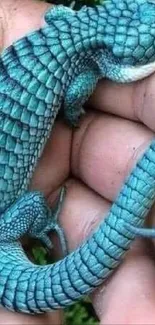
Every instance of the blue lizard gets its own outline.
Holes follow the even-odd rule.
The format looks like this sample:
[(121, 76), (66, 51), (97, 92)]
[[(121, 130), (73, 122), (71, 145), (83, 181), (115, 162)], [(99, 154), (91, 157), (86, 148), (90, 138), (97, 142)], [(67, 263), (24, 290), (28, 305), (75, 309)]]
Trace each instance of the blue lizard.
[(112, 206), (106, 218), (92, 235), (76, 250), (63, 259), (52, 265), (42, 266), (34, 265), (26, 256), (20, 243), (20, 238), (25, 234), (42, 240), (47, 247), (51, 248), (52, 244), (48, 236), (49, 230), (56, 229), (65, 253), (66, 247), (64, 234), (57, 221), (64, 197), (64, 192), (62, 188), (56, 212), (49, 208), (42, 193), (28, 191), (28, 186), (34, 170), (51, 130), (60, 107), (64, 104), (64, 115), (71, 125), (76, 125), (83, 110), (82, 106), (94, 89), (99, 79), (106, 77), (117, 82), (128, 82), (146, 77), (155, 70), (155, 2), (144, 0), (108, 0), (105, 4), (92, 8), (84, 7), (78, 11), (60, 6), (51, 7), (45, 14), (46, 25), (42, 29), (33, 32), (16, 42), (2, 53), (0, 59), (0, 210), (1, 214), (0, 223), (0, 305), (12, 310), (27, 313), (40, 313), (67, 306), (91, 291), (104, 281), (121, 262), (124, 255), (137, 235), (151, 236), (154, 230), (142, 229), (145, 218), (155, 199), (155, 139), (151, 144), (132, 171), (123, 186), (116, 200)]

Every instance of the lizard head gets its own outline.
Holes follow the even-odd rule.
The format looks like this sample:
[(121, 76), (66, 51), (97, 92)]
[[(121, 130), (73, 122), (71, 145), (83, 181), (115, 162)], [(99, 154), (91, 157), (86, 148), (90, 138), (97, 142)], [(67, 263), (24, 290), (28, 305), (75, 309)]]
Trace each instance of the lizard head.
[[(103, 37), (105, 48), (100, 48), (97, 57), (97, 61), (100, 69), (101, 75), (118, 82), (129, 82), (143, 78), (149, 75), (155, 71), (155, 0), (108, 0), (103, 7), (107, 15), (107, 22), (104, 28)], [(99, 33), (101, 30), (101, 25), (99, 22)], [(101, 34), (100, 36), (100, 45), (101, 43)]]
[(105, 6), (103, 6), (107, 14), (107, 20), (106, 25), (104, 29), (103, 39), (107, 49), (111, 51), (114, 56), (120, 59), (122, 63), (127, 64), (145, 64), (155, 60), (155, 0), (107, 0), (105, 2)]
[(46, 13), (45, 18), (46, 22), (50, 25), (54, 25), (57, 33), (59, 32), (59, 38), (69, 52), (69, 42), (65, 39), (70, 38), (72, 44), (76, 49), (76, 51), (87, 51), (93, 48), (105, 48), (111, 52), (115, 57), (121, 59), (121, 63), (132, 64), (145, 64), (155, 59), (155, 0), (104, 0), (102, 5), (95, 6), (94, 8), (83, 6), (79, 11), (75, 11), (62, 5), (54, 6)]
[[(88, 50), (93, 51), (93, 58), (98, 64), (100, 70), (101, 76), (105, 76), (118, 81), (130, 81), (140, 79), (152, 73), (155, 69), (155, 0), (104, 0), (102, 5), (99, 5), (92, 8), (85, 6), (78, 11), (62, 6), (54, 6), (46, 13), (45, 18), (48, 25), (54, 28), (58, 40), (68, 57), (73, 57), (82, 53), (88, 55)], [(54, 47), (51, 42), (51, 51), (59, 51), (58, 46)], [(120, 70), (122, 71), (120, 75)]]

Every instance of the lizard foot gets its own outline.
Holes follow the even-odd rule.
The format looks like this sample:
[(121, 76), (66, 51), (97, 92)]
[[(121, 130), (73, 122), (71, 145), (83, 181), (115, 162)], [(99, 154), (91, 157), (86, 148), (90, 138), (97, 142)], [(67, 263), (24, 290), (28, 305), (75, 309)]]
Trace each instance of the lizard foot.
[(143, 237), (154, 238), (155, 238), (155, 228), (141, 228), (135, 227), (129, 224), (126, 224), (126, 226), (127, 230), (131, 232), (135, 235)]
[(67, 245), (64, 232), (61, 226), (59, 225), (58, 220), (59, 216), (61, 212), (62, 206), (63, 205), (66, 192), (65, 188), (64, 186), (61, 190), (59, 198), (55, 208), (49, 210), (49, 216), (48, 221), (45, 228), (43, 230), (39, 235), (38, 238), (44, 243), (46, 247), (50, 250), (53, 248), (53, 245), (47, 233), (54, 230), (57, 234), (60, 242), (62, 251), (64, 256), (66, 256), (68, 252), (67, 249)]
[(47, 204), (43, 194), (37, 191), (31, 192), (27, 192), (20, 197), (8, 210), (1, 215), (0, 224), (0, 242), (8, 242), (18, 240), (26, 234), (33, 238), (36, 238), (42, 241), (46, 246), (49, 249), (53, 248), (53, 245), (49, 236), (48, 233), (52, 230), (56, 231), (58, 235), (61, 245), (64, 256), (67, 254), (67, 247), (64, 233), (62, 229), (58, 223), (58, 219), (64, 200), (65, 194), (65, 190), (66, 189), (62, 188), (59, 199), (54, 209), (49, 208)]
[(83, 72), (79, 75), (74, 78), (68, 88), (65, 96), (64, 105), (64, 114), (67, 121), (71, 126), (77, 127), (79, 124), (79, 120), (82, 115), (84, 115), (85, 112), (83, 108), (84, 103), (85, 103), (94, 90), (98, 80), (98, 76), (96, 71), (94, 67), (94, 71), (90, 66), (90, 70)]

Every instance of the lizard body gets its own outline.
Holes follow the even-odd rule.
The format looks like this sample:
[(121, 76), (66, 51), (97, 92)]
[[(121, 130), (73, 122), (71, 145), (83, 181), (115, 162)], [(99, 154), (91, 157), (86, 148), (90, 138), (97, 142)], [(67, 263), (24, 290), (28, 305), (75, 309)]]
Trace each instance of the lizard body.
[[(48, 235), (49, 230), (56, 229), (60, 237), (61, 243), (65, 250), (65, 243), (63, 233), (57, 223), (57, 219), (65, 193), (61, 192), (59, 203), (55, 214), (48, 207), (43, 196), (40, 192), (28, 192), (28, 186), (34, 170), (51, 130), (60, 107), (64, 102), (64, 113), (66, 118), (72, 125), (76, 125), (82, 112), (82, 106), (95, 87), (99, 79), (106, 77), (119, 82), (126, 82), (142, 78), (155, 71), (155, 2), (140, 0), (111, 0), (102, 5), (92, 8), (84, 7), (77, 12), (63, 6), (53, 7), (46, 12), (45, 17), (47, 25), (41, 29), (33, 32), (16, 42), (2, 53), (0, 59), (0, 210), (1, 214), (0, 223), (0, 304), (8, 309), (28, 313), (40, 313), (69, 305), (98, 286), (118, 266), (133, 240), (144, 223), (145, 217), (155, 200), (155, 140), (151, 145), (135, 167), (126, 181), (103, 223), (98, 228), (79, 248), (54, 265), (38, 266), (31, 263), (25, 255), (19, 240), (26, 233), (33, 237), (41, 239), (50, 249), (51, 245)], [(139, 233), (144, 234), (142, 228)]]

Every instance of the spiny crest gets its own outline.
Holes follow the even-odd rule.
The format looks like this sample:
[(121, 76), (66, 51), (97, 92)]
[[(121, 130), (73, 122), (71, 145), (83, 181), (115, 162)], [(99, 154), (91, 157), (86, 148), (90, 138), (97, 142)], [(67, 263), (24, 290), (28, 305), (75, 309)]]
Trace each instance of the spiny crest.
[[(96, 6), (93, 8), (87, 6), (83, 6), (79, 11), (74, 11), (73, 9), (66, 7), (62, 5), (53, 5), (45, 14), (45, 21), (50, 25), (55, 25), (56, 21), (58, 21), (60, 25), (62, 21), (63, 22), (68, 22), (71, 27), (74, 26), (74, 22), (76, 24), (78, 19), (79, 22), (86, 23), (92, 19), (93, 20), (95, 19), (96, 21), (102, 10), (102, 7), (104, 8), (104, 6), (100, 6)], [(110, 1), (108, 0), (107, 0), (106, 3)], [(98, 7), (100, 8), (98, 11)], [(95, 18), (96, 16), (96, 20)]]
[[(120, 0), (122, 1), (114, 0), (106, 0), (103, 2), (104, 3), (99, 5), (92, 9), (99, 9), (96, 13), (100, 16), (101, 10), (102, 12), (101, 8), (105, 8), (106, 10), (107, 11), (115, 9), (123, 11), (129, 10), (133, 13), (136, 12), (140, 5), (148, 6), (149, 4), (154, 5), (155, 5), (155, 0)], [(76, 13), (78, 13), (83, 14), (88, 12), (91, 8), (87, 6), (83, 6), (79, 11), (75, 11), (71, 8), (66, 7), (62, 5), (54, 5), (49, 9), (48, 9), (45, 15), (45, 20), (48, 24), (52, 24), (54, 20), (65, 20), (63, 21), (71, 20), (75, 17)], [(147, 11), (143, 14), (147, 16)], [(95, 13), (95, 10), (93, 10), (92, 13)]]
[(49, 25), (53, 23), (53, 21), (58, 20), (66, 20), (67, 18), (71, 18), (75, 15), (75, 11), (70, 8), (66, 7), (62, 5), (55, 5), (51, 7), (45, 14), (45, 20)]

